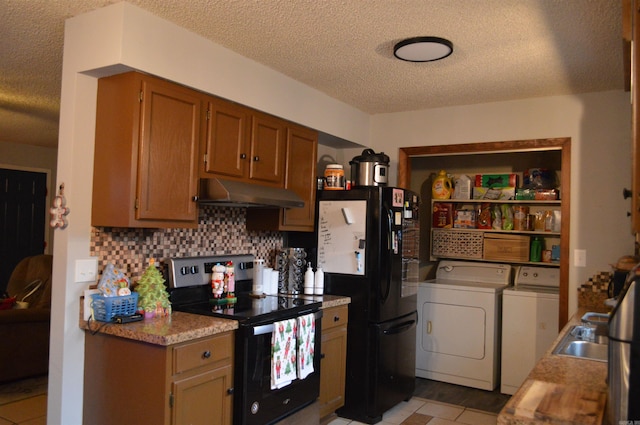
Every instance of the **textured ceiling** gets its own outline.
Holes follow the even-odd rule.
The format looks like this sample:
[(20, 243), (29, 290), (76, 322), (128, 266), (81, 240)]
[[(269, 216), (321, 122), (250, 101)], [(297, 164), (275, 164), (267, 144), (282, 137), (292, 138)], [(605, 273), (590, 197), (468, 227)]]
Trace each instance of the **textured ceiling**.
[[(133, 4), (268, 66), (370, 114), (617, 89), (624, 88), (622, 48), (622, 6), (619, 0), (254, 0), (128, 0)], [(64, 21), (68, 18), (117, 2), (108, 0), (0, 0), (0, 141), (48, 146), (57, 146)], [(405, 37), (431, 35), (447, 38), (454, 43), (454, 53), (443, 61), (417, 64), (394, 60), (392, 50), (393, 44)]]

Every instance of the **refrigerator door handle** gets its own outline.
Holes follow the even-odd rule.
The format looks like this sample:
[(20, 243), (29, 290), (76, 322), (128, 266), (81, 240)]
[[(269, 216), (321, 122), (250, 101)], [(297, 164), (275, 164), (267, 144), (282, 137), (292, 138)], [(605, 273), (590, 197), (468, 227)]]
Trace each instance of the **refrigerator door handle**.
[(387, 219), (387, 230), (386, 234), (387, 242), (387, 250), (386, 254), (387, 260), (385, 277), (385, 281), (381, 285), (380, 290), (381, 302), (385, 302), (389, 296), (391, 287), (392, 269), (391, 265), (392, 265), (392, 222), (392, 211), (385, 205), (383, 205), (383, 208), (386, 213)]
[(397, 325), (383, 331), (383, 334), (388, 335), (401, 333), (407, 330), (416, 325), (416, 320), (410, 320)]

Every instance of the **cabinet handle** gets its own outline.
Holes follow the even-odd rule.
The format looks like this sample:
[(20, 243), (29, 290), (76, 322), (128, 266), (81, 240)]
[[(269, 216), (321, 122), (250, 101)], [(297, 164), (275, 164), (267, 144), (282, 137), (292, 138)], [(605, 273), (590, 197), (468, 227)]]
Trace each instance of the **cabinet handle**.
[(323, 359), (325, 358), (325, 353), (321, 353), (320, 358)]
[(234, 393), (234, 388), (232, 387), (228, 389), (227, 390), (227, 394), (229, 395), (233, 395)]
[(256, 162), (260, 161), (259, 160), (259, 156), (256, 156), (252, 159)]
[(633, 193), (630, 189), (624, 188), (623, 189), (623, 199), (627, 199), (631, 197), (632, 197)]
[(208, 349), (207, 351), (203, 352), (202, 357), (204, 359), (209, 359), (211, 357), (211, 353)]
[(246, 159), (247, 155), (246, 157), (246, 154), (242, 153), (241, 155), (240, 153), (240, 159)]
[(427, 334), (431, 334), (432, 330), (432, 323), (433, 322), (429, 321), (427, 323)]
[(192, 199), (193, 202), (197, 202), (199, 198), (197, 195), (195, 196), (193, 196)]
[(340, 319), (340, 317), (338, 316), (334, 316), (334, 322), (338, 322)]

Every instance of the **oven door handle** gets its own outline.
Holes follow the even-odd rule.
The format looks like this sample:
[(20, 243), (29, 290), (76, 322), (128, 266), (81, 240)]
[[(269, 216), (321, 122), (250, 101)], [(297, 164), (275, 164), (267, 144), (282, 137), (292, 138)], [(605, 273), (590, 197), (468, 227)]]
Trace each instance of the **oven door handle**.
[[(261, 325), (254, 326), (251, 328), (253, 336), (264, 335), (264, 334), (273, 333), (274, 329), (274, 323), (269, 324)], [(314, 315), (316, 320), (322, 317), (323, 315), (322, 311), (318, 311), (314, 313)], [(302, 313), (294, 318), (296, 318), (304, 315), (308, 312), (300, 312)]]
[(253, 336), (256, 336), (265, 334), (269, 333), (273, 333), (274, 328), (274, 324), (273, 323), (271, 324), (255, 326), (252, 328), (253, 332), (252, 331)]

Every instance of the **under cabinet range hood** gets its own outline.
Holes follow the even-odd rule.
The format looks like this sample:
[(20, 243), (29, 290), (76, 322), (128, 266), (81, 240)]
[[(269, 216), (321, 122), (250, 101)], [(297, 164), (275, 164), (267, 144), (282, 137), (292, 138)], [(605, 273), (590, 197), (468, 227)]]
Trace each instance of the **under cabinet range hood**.
[(200, 196), (198, 200), (199, 204), (238, 207), (303, 208), (305, 202), (295, 193), (288, 189), (271, 187), (248, 183), (214, 178), (209, 178), (200, 180)]

